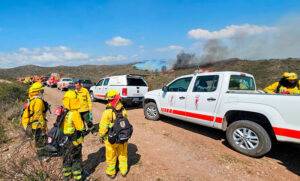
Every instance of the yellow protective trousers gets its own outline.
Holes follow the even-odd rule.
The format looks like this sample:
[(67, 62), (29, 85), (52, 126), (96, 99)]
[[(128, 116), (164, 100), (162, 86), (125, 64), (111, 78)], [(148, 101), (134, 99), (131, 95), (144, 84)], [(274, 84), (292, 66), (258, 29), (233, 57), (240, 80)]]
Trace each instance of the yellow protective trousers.
[(127, 158), (128, 158), (127, 153), (128, 142), (127, 142), (123, 144), (110, 144), (108, 140), (105, 140), (106, 154), (106, 160), (107, 164), (106, 173), (113, 176), (116, 174), (116, 166), (117, 158), (118, 156), (119, 164), (119, 169), (122, 175), (126, 175), (127, 171), (128, 173), (128, 169)]

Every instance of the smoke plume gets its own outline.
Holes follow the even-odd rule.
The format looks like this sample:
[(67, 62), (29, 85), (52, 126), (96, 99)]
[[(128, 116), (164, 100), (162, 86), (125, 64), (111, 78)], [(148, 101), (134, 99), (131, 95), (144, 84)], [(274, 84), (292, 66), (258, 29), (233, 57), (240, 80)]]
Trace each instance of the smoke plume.
[(175, 60), (171, 61), (171, 66), (175, 69), (197, 65), (202, 65), (235, 58), (253, 60), (276, 58), (286, 58), (293, 57), (295, 58), (300, 57), (300, 50), (299, 52), (300, 44), (300, 16), (291, 15), (281, 19), (277, 25), (273, 27), (243, 25), (245, 26), (230, 26), (222, 30), (214, 32), (210, 32), (206, 30), (199, 29), (190, 31), (188, 35), (196, 39), (207, 39), (207, 41), (203, 43), (202, 52), (198, 58), (195, 54), (183, 52), (183, 51), (178, 54)]

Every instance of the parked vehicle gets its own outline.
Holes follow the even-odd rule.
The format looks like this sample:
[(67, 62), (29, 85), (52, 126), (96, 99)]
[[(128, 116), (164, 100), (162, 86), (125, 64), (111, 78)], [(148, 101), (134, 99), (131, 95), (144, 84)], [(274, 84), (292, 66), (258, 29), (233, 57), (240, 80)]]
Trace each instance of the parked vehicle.
[(75, 83), (76, 82), (79, 80), (83, 85), (83, 87), (89, 90), (93, 85), (91, 80), (89, 79), (73, 79), (73, 81), (69, 84), (69, 88), (72, 89), (74, 89)]
[(200, 73), (196, 72), (195, 74), (182, 76), (174, 80), (160, 90), (151, 91), (145, 94), (144, 103), (144, 112), (146, 119), (155, 120), (159, 119), (160, 115), (163, 115), (194, 123), (226, 131), (226, 138), (232, 148), (239, 152), (252, 157), (259, 157), (269, 152), (272, 146), (272, 140), (284, 142), (289, 142), (300, 143), (300, 124), (299, 120), (300, 114), (299, 109), (300, 95), (294, 95), (265, 94), (256, 90), (255, 80), (253, 76), (249, 74), (240, 72), (220, 72)]
[(59, 74), (55, 73), (51, 73), (50, 77), (47, 81), (47, 85), (50, 87), (56, 87), (57, 85), (58, 80), (60, 80), (60, 78), (61, 78)]
[(72, 78), (61, 78), (57, 83), (57, 89), (64, 91), (62, 90), (67, 90), (69, 88), (69, 84), (72, 82)]
[(95, 102), (96, 99), (105, 100), (105, 96), (108, 91), (112, 89), (113, 89), (119, 92), (122, 97), (122, 102), (126, 104), (138, 104), (142, 103), (143, 99), (145, 93), (148, 92), (148, 86), (146, 82), (143, 77), (144, 76), (136, 75), (121, 75), (119, 76), (113, 76), (109, 77), (101, 78), (98, 83), (90, 88), (90, 92), (91, 100)]

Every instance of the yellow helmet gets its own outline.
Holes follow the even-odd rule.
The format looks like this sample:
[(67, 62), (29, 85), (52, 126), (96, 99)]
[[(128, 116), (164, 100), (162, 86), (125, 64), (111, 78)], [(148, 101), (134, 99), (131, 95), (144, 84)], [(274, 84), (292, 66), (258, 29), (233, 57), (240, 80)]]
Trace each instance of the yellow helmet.
[(64, 96), (64, 98), (76, 99), (77, 97), (77, 95), (75, 91), (70, 90), (66, 92)]
[(108, 91), (105, 97), (105, 99), (109, 100), (114, 99), (115, 96), (120, 94), (115, 90), (111, 90), (109, 91)]
[(80, 102), (75, 91), (70, 90), (66, 92), (62, 101), (65, 108), (66, 108), (70, 110), (75, 110), (80, 108)]
[(284, 72), (282, 76), (284, 78), (288, 78), (290, 75), (290, 73), (286, 72)]
[(294, 80), (298, 79), (298, 77), (296, 73), (292, 72), (290, 74), (289, 72), (289, 77), (286, 79), (290, 80)]
[(44, 90), (44, 87), (42, 83), (38, 82), (37, 82), (33, 84), (32, 85), (29, 89), (29, 93), (35, 92), (39, 91)]

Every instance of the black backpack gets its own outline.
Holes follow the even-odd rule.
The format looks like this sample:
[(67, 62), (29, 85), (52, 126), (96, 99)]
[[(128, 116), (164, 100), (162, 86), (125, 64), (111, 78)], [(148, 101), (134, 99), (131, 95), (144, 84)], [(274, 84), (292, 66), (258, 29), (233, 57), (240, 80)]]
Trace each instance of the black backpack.
[(114, 126), (108, 130), (108, 141), (112, 144), (116, 143), (121, 144), (126, 143), (124, 142), (128, 141), (131, 136), (133, 131), (133, 127), (132, 126), (129, 122), (127, 118), (123, 116), (122, 112), (123, 110), (123, 108), (119, 111), (112, 107), (108, 107), (105, 109), (112, 109), (113, 111), (116, 115), (116, 119), (114, 121), (113, 119)]
[(48, 151), (51, 156), (58, 156), (62, 155), (63, 149), (65, 145), (70, 142), (70, 140), (69, 136), (63, 134), (60, 130), (60, 126), (68, 112), (68, 109), (63, 109), (61, 106), (61, 114), (57, 117), (56, 121), (53, 126), (48, 133), (48, 138), (46, 146), (46, 151)]

